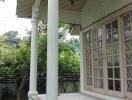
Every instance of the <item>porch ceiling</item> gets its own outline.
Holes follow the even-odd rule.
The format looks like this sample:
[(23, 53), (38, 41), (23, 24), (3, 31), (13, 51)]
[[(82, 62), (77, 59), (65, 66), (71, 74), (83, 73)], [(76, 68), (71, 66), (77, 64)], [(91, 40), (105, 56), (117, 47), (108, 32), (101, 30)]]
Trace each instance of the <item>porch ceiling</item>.
[[(59, 3), (60, 10), (70, 11), (71, 12), (72, 11), (77, 12), (81, 12), (87, 0), (60, 0)], [(32, 5), (34, 4), (34, 0), (17, 0), (17, 13), (16, 13), (18, 17), (27, 18), (31, 18), (32, 14), (31, 15), (32, 11)], [(46, 8), (47, 8), (48, 0), (41, 0), (41, 5), (39, 6), (43, 7), (42, 6)]]

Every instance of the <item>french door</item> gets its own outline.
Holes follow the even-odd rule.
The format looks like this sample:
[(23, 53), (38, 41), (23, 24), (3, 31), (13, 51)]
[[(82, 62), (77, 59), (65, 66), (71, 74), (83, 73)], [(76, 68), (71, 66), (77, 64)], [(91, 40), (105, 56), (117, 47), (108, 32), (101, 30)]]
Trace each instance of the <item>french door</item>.
[(118, 94), (120, 95), (122, 90), (121, 89), (121, 72), (119, 56), (119, 39), (118, 24), (118, 20), (113, 20), (115, 21), (112, 21), (107, 24), (100, 26), (102, 27), (95, 28), (91, 30), (84, 34), (84, 47), (85, 65), (85, 75), (86, 85), (87, 89), (103, 93), (115, 95)]
[(84, 40), (85, 40), (84, 42), (85, 46), (84, 44), (85, 50), (84, 48), (85, 52), (85, 60), (86, 58), (85, 62), (86, 66), (85, 64), (85, 69), (86, 87), (91, 90), (99, 92), (104, 92), (104, 71), (103, 56), (103, 40), (102, 35), (103, 37), (103, 33), (101, 29), (102, 28), (97, 28), (99, 29), (94, 29), (88, 32), (84, 35)]
[(99, 24), (91, 26), (89, 31), (85, 33), (84, 34), (84, 67), (85, 85), (87, 89), (107, 94), (110, 94), (115, 96), (126, 97), (131, 98), (130, 100), (132, 100), (132, 10), (128, 12), (119, 16), (112, 20), (110, 18), (109, 22), (103, 22), (100, 27), (100, 25)]
[(103, 39), (102, 35), (103, 37), (103, 33), (101, 29), (102, 28), (95, 28), (97, 29), (93, 29), (91, 32), (92, 43), (91, 41), (92, 45), (92, 64), (93, 78), (93, 84), (94, 90), (102, 92), (104, 91), (104, 73), (103, 58), (103, 47), (102, 49), (103, 45)]
[(91, 44), (92, 42), (91, 35), (90, 31), (88, 32), (84, 35), (84, 45), (85, 43), (84, 48), (84, 53), (85, 57), (84, 55), (85, 59), (84, 61), (85, 63), (85, 70), (84, 68), (85, 72), (84, 74), (86, 75), (84, 75), (85, 77), (85, 87), (88, 89), (92, 89), (93, 80), (92, 71), (92, 53), (91, 55), (92, 51), (92, 47)]
[(111, 94), (117, 96), (124, 96), (122, 95), (123, 91), (123, 87), (122, 84), (123, 86), (122, 80), (123, 76), (122, 77), (121, 73), (123, 74), (124, 72), (123, 73), (121, 62), (122, 64), (120, 57), (121, 59), (121, 47), (120, 36), (121, 34), (119, 30), (119, 20), (117, 19), (114, 20), (105, 25), (105, 35), (106, 39), (105, 37), (106, 42), (105, 45), (106, 51), (106, 55), (107, 61), (106, 59), (107, 72), (106, 72), (107, 74), (106, 79), (107, 87), (106, 92), (107, 90), (108, 94)]
[(126, 70), (126, 87), (127, 85), (126, 89), (127, 87), (126, 91), (129, 98), (130, 96), (132, 98), (131, 94), (132, 96), (132, 13), (130, 12), (126, 14), (122, 17), (123, 21), (123, 36), (125, 51), (124, 49), (125, 53), (125, 66), (124, 66)]

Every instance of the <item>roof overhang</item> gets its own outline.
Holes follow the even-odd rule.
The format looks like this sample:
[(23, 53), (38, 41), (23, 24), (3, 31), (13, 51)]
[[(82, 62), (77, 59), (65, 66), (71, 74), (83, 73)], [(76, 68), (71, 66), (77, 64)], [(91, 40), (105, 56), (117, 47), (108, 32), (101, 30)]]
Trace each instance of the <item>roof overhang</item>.
[[(59, 18), (60, 22), (69, 23), (76, 24), (80, 24), (81, 18), (81, 13), (84, 7), (87, 0), (60, 0), (59, 3), (59, 9), (60, 7), (59, 14)], [(32, 7), (35, 1), (36, 0), (17, 0), (17, 13), (16, 13), (18, 17), (25, 18), (31, 18), (32, 14)], [(43, 22), (47, 22), (47, 6), (48, 0), (41, 0), (40, 11), (39, 15), (39, 19), (45, 21)]]

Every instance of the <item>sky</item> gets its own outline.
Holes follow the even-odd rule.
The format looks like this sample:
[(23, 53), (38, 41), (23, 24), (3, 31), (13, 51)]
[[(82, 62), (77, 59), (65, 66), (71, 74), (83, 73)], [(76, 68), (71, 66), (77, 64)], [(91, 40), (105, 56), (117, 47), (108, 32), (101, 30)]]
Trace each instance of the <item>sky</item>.
[(26, 36), (26, 32), (27, 30), (31, 30), (31, 23), (30, 19), (27, 19), (17, 18), (16, 13), (16, 1), (18, 0), (5, 0), (4, 4), (1, 0), (0, 3), (0, 34), (4, 34), (5, 32), (12, 31), (18, 31), (18, 32), (20, 36), (21, 37)]
[[(20, 37), (22, 38), (28, 34), (26, 34), (28, 29), (28, 31), (31, 30), (31, 20), (29, 19), (17, 18), (16, 14), (16, 10), (17, 0), (5, 0), (5, 2), (3, 2), (0, 0), (0, 34), (4, 34), (5, 32), (12, 31), (18, 31)], [(66, 33), (66, 39), (68, 39), (72, 38), (69, 33)]]

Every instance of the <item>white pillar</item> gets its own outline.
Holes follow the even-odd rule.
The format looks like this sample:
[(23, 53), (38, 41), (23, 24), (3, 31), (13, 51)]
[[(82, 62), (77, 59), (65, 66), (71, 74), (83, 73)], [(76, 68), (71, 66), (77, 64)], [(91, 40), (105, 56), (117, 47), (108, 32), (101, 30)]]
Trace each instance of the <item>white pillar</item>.
[(58, 100), (58, 33), (57, 35), (58, 31), (58, 15), (59, 7), (58, 9), (59, 3), (58, 5), (59, 1), (60, 0), (48, 0), (48, 35), (47, 50), (47, 89), (46, 93), (47, 93), (46, 97), (47, 99), (45, 100)]
[(32, 100), (32, 96), (37, 96), (38, 93), (36, 87), (37, 89), (37, 42), (38, 28), (38, 16), (39, 10), (40, 0), (36, 0), (34, 5), (32, 9), (32, 19), (31, 21), (32, 25), (31, 40), (31, 54), (30, 69), (30, 79), (29, 90), (28, 94), (29, 100)]
[(84, 88), (84, 66), (83, 68), (84, 64), (83, 64), (84, 62), (83, 59), (84, 61), (83, 54), (84, 56), (83, 52), (84, 54), (83, 50), (84, 51), (83, 47), (84, 49), (83, 39), (83, 35), (81, 31), (80, 36), (80, 92), (83, 92)]

